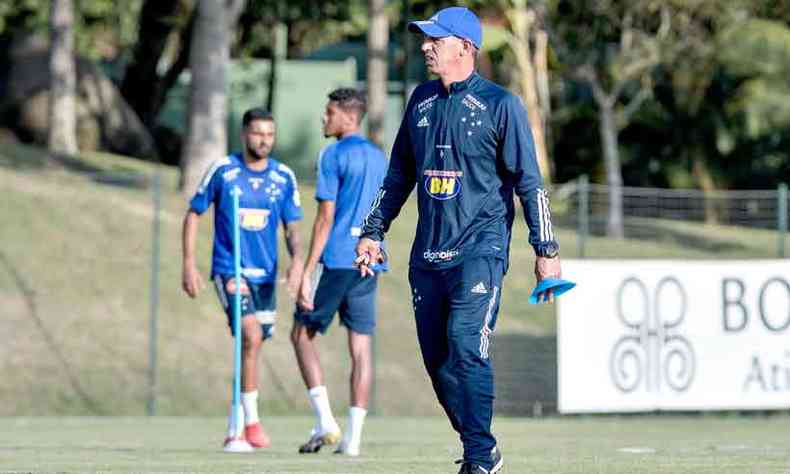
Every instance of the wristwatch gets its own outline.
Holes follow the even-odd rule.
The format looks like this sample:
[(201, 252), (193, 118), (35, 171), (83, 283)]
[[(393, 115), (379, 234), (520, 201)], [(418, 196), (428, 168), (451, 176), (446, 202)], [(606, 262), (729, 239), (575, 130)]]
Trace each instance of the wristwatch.
[(535, 247), (535, 254), (540, 257), (551, 258), (557, 257), (559, 253), (560, 248), (558, 243), (554, 241), (550, 241), (552, 242), (543, 243)]

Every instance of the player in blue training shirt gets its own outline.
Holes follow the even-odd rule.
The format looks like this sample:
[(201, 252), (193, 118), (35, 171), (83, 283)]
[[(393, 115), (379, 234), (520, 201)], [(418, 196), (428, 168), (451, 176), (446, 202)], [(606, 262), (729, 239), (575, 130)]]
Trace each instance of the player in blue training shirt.
[(560, 276), (559, 248), (552, 231), (547, 194), (542, 185), (526, 111), (519, 98), (475, 73), (475, 62), (483, 39), (479, 18), (467, 8), (452, 7), (441, 10), (428, 20), (409, 23), (409, 30), (423, 34), (422, 49), (428, 70), (440, 78), (420, 85), (413, 93), (394, 144), (387, 175), (376, 201), (365, 221), (357, 250), (360, 273), (371, 274), (370, 264), (379, 261), (381, 240), (413, 189), (417, 188), (419, 219), (411, 255), (409, 272), (418, 337), (424, 362), (439, 401), (464, 445), (460, 474), (488, 474), (500, 471), (503, 459), (491, 430), (494, 393), (489, 336), (494, 330), (501, 295), (502, 281), (507, 266), (512, 224), (515, 216), (514, 193), (520, 198), (530, 232), (529, 241), (536, 253), (535, 273), (538, 280)]
[(330, 94), (324, 117), (324, 136), (337, 138), (336, 142), (323, 149), (318, 160), (316, 198), (319, 204), (298, 298), (294, 324), (291, 336), (300, 368), (316, 418), (310, 439), (298, 449), (300, 453), (316, 453), (324, 445), (340, 442), (340, 430), (332, 413), (314, 338), (328, 329), (336, 312), (348, 330), (348, 341), (352, 363), (351, 376), (351, 399), (348, 424), (336, 453), (354, 456), (359, 455), (362, 427), (366, 413), (372, 376), (371, 341), (376, 321), (375, 296), (377, 284), (376, 274), (383, 266), (372, 269), (372, 278), (364, 278), (354, 266), (356, 244), (361, 233), (361, 223), (367, 213), (386, 174), (387, 162), (383, 152), (360, 134), (360, 124), (366, 109), (365, 94), (352, 89), (337, 89)]
[(195, 244), (200, 216), (213, 204), (214, 208), (214, 234), (211, 276), (232, 332), (232, 324), (235, 288), (233, 249), (233, 215), (232, 192), (237, 186), (241, 193), (239, 199), (242, 289), (241, 294), (242, 334), (241, 405), (243, 410), (238, 419), (244, 419), (244, 426), (233, 426), (234, 416), (230, 415), (226, 443), (243, 437), (254, 447), (261, 448), (270, 446), (270, 439), (261, 426), (258, 413), (258, 354), (263, 341), (273, 336), (276, 311), (275, 290), (277, 267), (277, 226), (282, 222), (287, 247), (292, 259), (287, 275), (288, 290), (294, 297), (300, 282), (303, 263), (298, 225), (303, 216), (295, 175), (288, 167), (269, 156), (275, 144), (275, 124), (271, 115), (263, 109), (253, 108), (244, 113), (242, 121), (243, 153), (231, 155), (213, 162), (190, 203), (183, 225), (183, 289), (193, 299), (204, 285), (195, 263)]

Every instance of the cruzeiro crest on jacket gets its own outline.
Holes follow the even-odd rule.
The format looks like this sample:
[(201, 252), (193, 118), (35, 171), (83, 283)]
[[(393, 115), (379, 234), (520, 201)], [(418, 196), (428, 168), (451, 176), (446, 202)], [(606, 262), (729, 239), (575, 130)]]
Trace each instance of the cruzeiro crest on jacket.
[(480, 131), (483, 124), (482, 116), (487, 110), (487, 106), (479, 99), (468, 93), (461, 102), (468, 110), (461, 118), (462, 130), (464, 130), (467, 137), (471, 137), (476, 132)]
[(425, 190), (431, 198), (439, 200), (447, 200), (455, 198), (461, 191), (461, 178), (463, 175), (463, 171), (443, 170), (424, 170), (424, 186)]

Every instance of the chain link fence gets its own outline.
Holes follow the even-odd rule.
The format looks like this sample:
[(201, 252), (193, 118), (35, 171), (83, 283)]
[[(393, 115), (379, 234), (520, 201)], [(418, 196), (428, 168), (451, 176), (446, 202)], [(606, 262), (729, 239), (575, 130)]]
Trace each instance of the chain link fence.
[[(10, 375), (0, 387), (14, 402), (1, 411), (7, 414), (222, 414), (229, 391), (231, 342), (214, 295), (206, 290), (197, 302), (185, 297), (180, 288), (180, 228), (187, 201), (176, 192), (177, 171), (133, 162), (115, 165), (100, 156), (92, 163), (66, 161), (54, 165), (43, 159), (11, 159), (0, 152), (0, 190), (8, 200), (0, 210), (9, 224), (0, 233), (5, 246), (0, 256), (0, 300), (7, 334), (17, 335), (4, 346), (2, 372)], [(626, 257), (773, 258), (787, 255), (788, 192), (784, 185), (775, 190), (702, 192), (691, 190), (622, 188), (624, 240), (606, 238), (610, 194), (607, 186), (591, 185), (584, 178), (552, 188), (553, 221), (563, 245), (563, 258)], [(531, 250), (514, 243), (507, 294), (491, 355), (497, 368), (497, 413), (534, 416), (557, 410), (556, 349), (553, 309), (540, 308), (519, 319), (531, 281)], [(402, 256), (382, 282), (379, 305), (381, 326), (377, 340), (376, 410), (382, 414), (438, 413), (416, 346), (406, 279), (406, 257), (417, 213), (411, 202), (391, 231), (393, 253)], [(277, 291), (281, 315), (277, 338), (263, 351), (264, 412), (289, 413), (309, 410), (287, 336), (293, 304), (282, 287)], [(344, 399), (348, 367), (345, 332), (334, 330), (322, 342), (325, 371), (339, 401)], [(202, 223), (199, 241), (203, 273), (209, 272), (211, 218)], [(524, 225), (517, 221), (514, 241), (523, 241)], [(303, 232), (308, 233), (314, 210), (309, 208)]]

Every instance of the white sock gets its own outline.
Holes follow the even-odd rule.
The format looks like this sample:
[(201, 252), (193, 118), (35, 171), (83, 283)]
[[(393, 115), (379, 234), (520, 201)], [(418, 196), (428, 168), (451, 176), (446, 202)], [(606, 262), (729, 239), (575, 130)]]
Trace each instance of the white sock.
[(317, 386), (308, 390), (308, 395), (316, 417), (316, 427), (313, 431), (320, 431), (321, 433), (338, 432), (339, 428), (335, 419), (332, 413), (327, 390), (325, 386)]
[(363, 424), (368, 410), (360, 407), (352, 406), (349, 408), (348, 423), (344, 437), (344, 446), (348, 454), (359, 454)]
[[(239, 404), (236, 418), (233, 415), (233, 405), (232, 400), (229, 409), (228, 425), (227, 438), (238, 438), (242, 436), (243, 432), (243, 427), (244, 413), (241, 404)], [(236, 424), (236, 420), (239, 420), (238, 424)]]
[(247, 426), (259, 422), (258, 407), (258, 390), (241, 393), (241, 404), (243, 408), (245, 421), (245, 426)]

